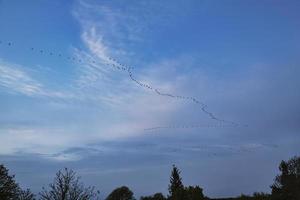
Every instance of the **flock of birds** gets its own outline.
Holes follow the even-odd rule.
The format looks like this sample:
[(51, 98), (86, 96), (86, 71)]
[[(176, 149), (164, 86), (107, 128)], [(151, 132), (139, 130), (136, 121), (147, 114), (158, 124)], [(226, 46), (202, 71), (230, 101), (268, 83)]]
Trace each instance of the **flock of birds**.
[[(211, 119), (218, 123), (214, 125), (200, 125), (202, 124), (194, 125), (178, 125), (160, 126), (148, 128), (143, 129), (146, 131), (152, 131), (162, 129), (177, 129), (204, 128), (229, 127), (248, 126), (246, 125), (242, 125), (236, 122), (230, 121), (223, 119), (219, 118), (213, 113), (207, 110), (207, 105), (200, 101), (194, 97), (177, 95), (163, 92), (157, 88), (154, 87), (148, 84), (146, 84), (136, 79), (133, 73), (133, 68), (126, 65), (111, 57), (107, 57), (105, 64), (110, 67), (126, 72), (130, 80), (139, 86), (143, 88), (151, 91), (158, 95), (175, 99), (188, 101), (200, 106), (202, 112), (207, 115)], [(60, 53), (55, 53), (50, 51), (46, 51), (42, 49), (37, 49), (31, 46), (28, 50), (37, 52), (44, 55), (55, 56), (66, 59), (70, 61), (80, 63), (84, 63), (85, 61), (81, 59), (74, 57), (68, 55), (66, 56)], [(15, 44), (11, 42), (5, 42), (0, 40), (0, 45), (10, 47)], [(90, 63), (97, 64), (96, 60), (91, 60)]]

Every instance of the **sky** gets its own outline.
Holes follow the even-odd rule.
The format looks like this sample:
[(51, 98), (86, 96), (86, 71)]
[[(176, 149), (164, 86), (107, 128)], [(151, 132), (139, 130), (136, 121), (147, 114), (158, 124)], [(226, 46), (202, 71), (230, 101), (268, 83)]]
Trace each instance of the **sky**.
[(76, 171), (86, 185), (94, 185), (105, 196), (116, 187), (126, 185), (132, 189), (136, 197), (161, 192), (166, 195), (172, 163), (179, 167), (185, 185), (200, 185), (204, 190), (204, 194), (210, 197), (224, 197), (252, 193), (256, 191), (269, 192), (281, 160), (286, 160), (300, 153), (300, 78), (300, 44), (300, 2), (295, 0), (284, 1), (278, 0), (243, 1), (233, 0), (219, 1), (195, 0), (133, 1), (107, 0), (37, 1), (0, 0), (0, 162), (10, 169), (21, 186), (30, 188), (36, 193), (49, 184), (58, 170), (67, 167)]

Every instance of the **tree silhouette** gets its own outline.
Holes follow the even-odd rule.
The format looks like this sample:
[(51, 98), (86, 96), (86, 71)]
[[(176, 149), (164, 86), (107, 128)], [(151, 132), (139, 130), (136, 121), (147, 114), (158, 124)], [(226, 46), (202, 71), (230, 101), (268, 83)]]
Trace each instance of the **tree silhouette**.
[(65, 168), (63, 171), (61, 170), (57, 173), (55, 178), (53, 182), (49, 186), (49, 190), (46, 190), (44, 187), (43, 190), (40, 194), (41, 198), (39, 199), (44, 200), (86, 200), (97, 199), (97, 194), (100, 192), (95, 192), (93, 187), (84, 187), (84, 186), (80, 181), (79, 183), (80, 178), (76, 176), (76, 173), (72, 170)]
[(261, 192), (254, 192), (253, 195), (253, 200), (267, 200), (271, 199), (270, 196), (270, 194), (268, 194)]
[(122, 186), (122, 187), (117, 188), (112, 191), (106, 199), (107, 200), (135, 200), (134, 195), (133, 197), (133, 192), (127, 187), (126, 186)]
[(170, 183), (168, 188), (169, 192), (169, 199), (172, 200), (185, 200), (184, 189), (184, 188), (181, 177), (180, 178), (180, 173), (181, 173), (179, 169), (174, 165), (173, 166), (173, 167), (170, 178)]
[(161, 193), (157, 193), (152, 196), (147, 196), (143, 197), (143, 196), (139, 199), (142, 200), (166, 200), (166, 197)]
[(14, 179), (14, 175), (10, 176), (8, 173), (8, 169), (7, 169), (2, 165), (0, 165), (0, 199), (2, 200), (6, 200), (17, 199), (18, 197), (19, 191), (19, 187), (17, 183), (16, 183)]
[(23, 191), (15, 181), (14, 178), (16, 176), (12, 175), (11, 176), (8, 174), (9, 170), (8, 169), (3, 166), (5, 165), (0, 165), (0, 199), (3, 200), (34, 200), (34, 196), (30, 191), (29, 189)]
[(35, 195), (28, 189), (26, 190), (22, 190), (19, 194), (19, 200), (35, 200)]
[(185, 194), (186, 200), (201, 200), (205, 199), (205, 198), (203, 194), (203, 189), (198, 186), (189, 186), (185, 188)]
[(271, 185), (272, 193), (272, 199), (277, 200), (299, 200), (300, 198), (300, 157), (294, 157), (290, 159), (291, 160), (281, 162), (279, 168), (281, 174), (276, 176), (275, 180), (273, 185)]

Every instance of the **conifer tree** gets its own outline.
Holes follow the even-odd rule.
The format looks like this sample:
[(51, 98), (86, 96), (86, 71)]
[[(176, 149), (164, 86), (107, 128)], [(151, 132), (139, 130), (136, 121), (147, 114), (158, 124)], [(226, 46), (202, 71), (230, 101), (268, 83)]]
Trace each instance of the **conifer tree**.
[(169, 191), (169, 199), (172, 200), (184, 200), (184, 184), (183, 186), (182, 180), (180, 176), (180, 171), (174, 164), (173, 167), (170, 178), (170, 184), (168, 189)]

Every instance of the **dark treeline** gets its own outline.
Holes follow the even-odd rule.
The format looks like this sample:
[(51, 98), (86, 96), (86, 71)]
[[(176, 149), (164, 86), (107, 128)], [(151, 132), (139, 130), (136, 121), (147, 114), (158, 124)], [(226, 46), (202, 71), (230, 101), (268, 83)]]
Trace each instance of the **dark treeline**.
[[(46, 188), (43, 187), (41, 191), (36, 195), (32, 193), (29, 189), (22, 189), (16, 181), (14, 175), (9, 175), (9, 170), (2, 165), (0, 165), (0, 200), (82, 200), (95, 200), (100, 199), (100, 192), (93, 187), (86, 187), (81, 181), (74, 171), (66, 168), (57, 172), (53, 182)], [(218, 200), (300, 200), (300, 157), (294, 157), (287, 161), (282, 161), (279, 166), (280, 174), (275, 177), (274, 182), (271, 186), (271, 194), (256, 192), (252, 196), (243, 195), (233, 198), (219, 198)], [(166, 197), (161, 193), (157, 193), (150, 196), (144, 196), (140, 197), (140, 200), (216, 200), (208, 197), (203, 194), (203, 189), (198, 186), (184, 186), (180, 175), (180, 171), (174, 164), (171, 172), (170, 181), (168, 188), (169, 193)], [(132, 191), (127, 186), (122, 186), (115, 189), (104, 199), (107, 200), (136, 200)]]

